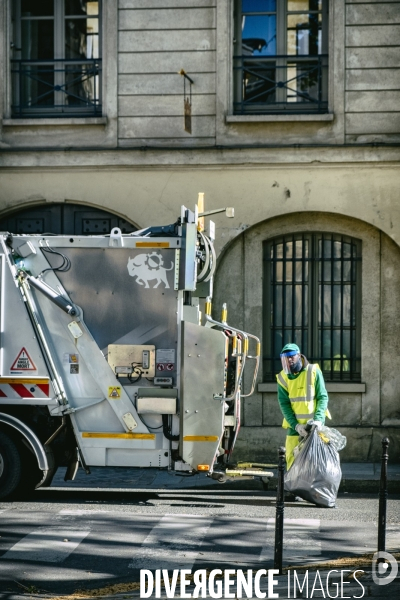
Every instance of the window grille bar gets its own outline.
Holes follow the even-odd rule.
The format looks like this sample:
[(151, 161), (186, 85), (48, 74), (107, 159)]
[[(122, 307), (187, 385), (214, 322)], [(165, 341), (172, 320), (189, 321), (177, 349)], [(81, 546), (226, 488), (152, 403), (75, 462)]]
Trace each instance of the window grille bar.
[(319, 348), (321, 357), (323, 357), (323, 343), (324, 321), (324, 313), (323, 309), (325, 302), (325, 288), (324, 284), (325, 276), (325, 264), (324, 260), (325, 244), (325, 239), (324, 234), (322, 234), (321, 243), (321, 287), (320, 289), (321, 299), (318, 299), (320, 303), (318, 310), (322, 312), (319, 316), (320, 322), (320, 327), (319, 331), (320, 339), (320, 344)]
[[(344, 284), (344, 257), (343, 259), (344, 251), (344, 243), (343, 236), (341, 236), (341, 250), (340, 273), (340, 279), (342, 283), (342, 292), (340, 296), (340, 302), (341, 322), (344, 323)], [(344, 363), (344, 351), (343, 336), (344, 330), (342, 326), (340, 332), (340, 379), (344, 378), (343, 377)]]
[(282, 343), (283, 347), (286, 343), (286, 238), (284, 238), (283, 243), (283, 254), (282, 252), (283, 260), (283, 266), (282, 270), (283, 274), (282, 283), (282, 314), (283, 320)]
[[(301, 240), (302, 245), (301, 252), (302, 263), (301, 267), (302, 277), (302, 323), (304, 324), (306, 321), (306, 307), (305, 302), (307, 286), (306, 281), (306, 274), (305, 251), (305, 239), (303, 234)], [(302, 333), (302, 338), (301, 342), (302, 344), (302, 348), (306, 348), (305, 341), (306, 337), (306, 333), (307, 329), (303, 328)]]
[[(14, 117), (52, 117), (69, 115), (70, 116), (98, 116), (102, 114), (101, 97), (101, 79), (102, 63), (101, 59), (61, 59), (47, 60), (13, 59), (11, 71), (13, 78), (17, 78), (19, 83), (18, 90), (12, 109)], [(64, 103), (51, 102), (51, 97), (55, 92), (61, 92), (64, 96)], [(24, 98), (24, 86), (28, 87), (31, 82), (39, 88), (35, 91), (30, 88), (31, 96)], [(62, 75), (63, 83), (55, 84), (53, 76), (58, 73)], [(50, 78), (46, 78), (46, 74), (50, 74)]]
[(336, 308), (335, 303), (335, 297), (334, 290), (335, 292), (334, 273), (334, 246), (333, 235), (330, 241), (331, 250), (330, 255), (331, 260), (330, 263), (330, 288), (331, 304), (330, 309), (331, 311), (330, 318), (330, 375), (331, 379), (333, 379), (333, 367), (334, 345), (334, 316)]
[(292, 316), (291, 314), (292, 339), (296, 342), (296, 327), (295, 329), (296, 321), (295, 319), (296, 315), (296, 311), (295, 288), (295, 248), (294, 237), (291, 242), (292, 248), (292, 260), (291, 258), (292, 266)]
[[(351, 246), (351, 255), (352, 261), (351, 259), (350, 278), (351, 282), (350, 287), (350, 299), (351, 313), (350, 320), (351, 318), (350, 325), (352, 326), (356, 325), (357, 321), (353, 324), (353, 313), (354, 307), (353, 309), (354, 303), (353, 293), (354, 287), (353, 283), (354, 271), (354, 261), (353, 263), (355, 249), (353, 243)], [(350, 336), (350, 348), (351, 366), (351, 370), (357, 371), (356, 362), (352, 356), (354, 355), (353, 348), (353, 333), (351, 329)]]
[[(359, 271), (361, 263), (361, 256), (358, 252), (359, 242), (343, 235), (321, 233), (308, 235), (304, 234), (287, 235), (267, 243), (265, 255), (268, 285), (266, 291), (270, 299), (268, 303), (268, 325), (265, 335), (270, 337), (270, 342), (264, 345), (268, 349), (265, 358), (268, 376), (272, 378), (277, 371), (274, 366), (280, 369), (279, 356), (281, 348), (277, 348), (278, 339), (284, 345), (289, 342), (297, 342), (311, 362), (318, 362), (327, 380), (338, 381), (359, 381), (361, 377), (360, 368), (360, 327), (358, 315), (359, 307), (356, 303), (356, 285), (359, 285)], [(349, 246), (350, 252), (345, 255), (345, 250)], [(307, 307), (305, 297), (310, 298)], [(301, 273), (301, 281), (296, 280)], [(301, 269), (297, 266), (301, 260)], [(310, 246), (307, 251), (307, 240)]]
[[(318, 85), (318, 112), (321, 112), (322, 106), (322, 85)], [(322, 78), (321, 63), (322, 62), (318, 61), (318, 82), (322, 82)]]
[(268, 318), (270, 325), (271, 323), (272, 339), (272, 354), (271, 352), (272, 359), (270, 363), (271, 367), (271, 373), (274, 373), (275, 358), (277, 354), (276, 342), (275, 325), (274, 319), (273, 317), (276, 313), (276, 295), (277, 291), (272, 284), (277, 281), (277, 272), (276, 249), (276, 245), (272, 245), (272, 255), (273, 259), (272, 266), (272, 278), (269, 279), (269, 289), (272, 290), (272, 312), (269, 313)]

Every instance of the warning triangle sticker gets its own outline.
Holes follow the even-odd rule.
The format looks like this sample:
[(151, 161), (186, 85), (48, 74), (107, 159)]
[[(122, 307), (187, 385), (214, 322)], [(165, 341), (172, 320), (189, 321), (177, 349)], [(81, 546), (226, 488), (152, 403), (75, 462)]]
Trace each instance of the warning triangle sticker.
[(108, 392), (109, 392), (108, 395), (109, 398), (120, 398), (121, 396), (121, 388), (119, 387), (109, 387)]
[(33, 371), (37, 370), (35, 365), (24, 347), (23, 347), (19, 353), (13, 364), (10, 369), (11, 371), (16, 370), (20, 371), (22, 370), (29, 371)]

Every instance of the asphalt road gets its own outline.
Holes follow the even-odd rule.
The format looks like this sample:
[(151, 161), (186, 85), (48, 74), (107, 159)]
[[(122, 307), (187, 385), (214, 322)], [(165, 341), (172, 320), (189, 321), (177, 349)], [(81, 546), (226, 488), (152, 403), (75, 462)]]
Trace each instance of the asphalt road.
[[(26, 597), (32, 597), (32, 592), (51, 598), (60, 594), (69, 594), (78, 589), (100, 588), (110, 583), (139, 581), (139, 569), (250, 569), (273, 568), (275, 497), (273, 492), (229, 490), (214, 486), (205, 490), (119, 490), (64, 488), (37, 491), (29, 502), (0, 503), (0, 597), (8, 600), (17, 599), (23, 591)], [(355, 557), (364, 553), (376, 551), (377, 535), (378, 500), (376, 496), (343, 494), (339, 496), (336, 509), (321, 509), (305, 503), (285, 504), (284, 564), (306, 565), (345, 556)], [(389, 498), (387, 520), (387, 550), (400, 550), (400, 496)]]

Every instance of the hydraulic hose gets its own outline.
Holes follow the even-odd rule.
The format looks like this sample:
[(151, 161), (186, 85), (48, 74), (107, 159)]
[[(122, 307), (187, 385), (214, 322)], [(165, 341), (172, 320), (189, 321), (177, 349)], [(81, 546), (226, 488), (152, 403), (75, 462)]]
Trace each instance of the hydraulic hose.
[(163, 431), (164, 436), (170, 441), (179, 441), (179, 435), (173, 435), (171, 432), (171, 428), (168, 422), (168, 415), (163, 413), (162, 417)]

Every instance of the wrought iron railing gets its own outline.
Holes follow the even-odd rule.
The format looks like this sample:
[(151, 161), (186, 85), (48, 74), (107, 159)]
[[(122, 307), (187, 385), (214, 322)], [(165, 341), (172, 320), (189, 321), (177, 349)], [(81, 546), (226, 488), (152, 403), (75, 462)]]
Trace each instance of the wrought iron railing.
[(293, 114), (314, 113), (326, 113), (328, 109), (328, 55), (307, 56), (280, 55), (264, 57), (259, 57), (242, 55), (234, 57), (234, 70), (236, 74), (235, 88), (234, 113), (239, 114), (289, 113)]
[(13, 101), (12, 106), (12, 114), (14, 118), (27, 117), (100, 116), (102, 111), (101, 98), (101, 59), (47, 60), (36, 60), (12, 59), (11, 64)]

